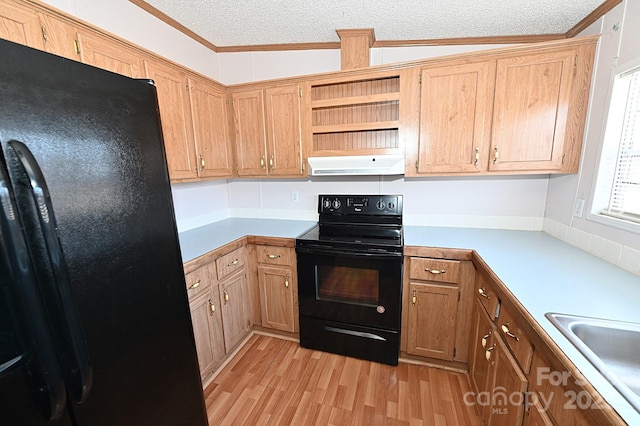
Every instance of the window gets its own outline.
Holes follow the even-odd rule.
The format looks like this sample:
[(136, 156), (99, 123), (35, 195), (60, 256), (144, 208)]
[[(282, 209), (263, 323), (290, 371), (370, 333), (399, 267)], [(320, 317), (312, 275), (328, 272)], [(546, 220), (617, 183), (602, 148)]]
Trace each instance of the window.
[(618, 223), (621, 227), (640, 232), (640, 64), (619, 71), (614, 77), (602, 153), (592, 208), (592, 214)]

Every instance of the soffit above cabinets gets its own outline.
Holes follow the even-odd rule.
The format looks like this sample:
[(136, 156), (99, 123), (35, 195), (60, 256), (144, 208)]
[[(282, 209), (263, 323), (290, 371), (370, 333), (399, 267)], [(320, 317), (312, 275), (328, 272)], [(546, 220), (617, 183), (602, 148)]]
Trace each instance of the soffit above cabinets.
[(205, 0), (129, 0), (133, 3), (177, 27), (215, 50), (240, 46), (299, 44), (321, 47), (324, 42), (326, 48), (334, 44), (339, 48), (338, 29), (355, 29), (370, 28), (375, 31), (376, 45), (384, 46), (384, 42), (419, 41), (479, 38), (490, 38), (503, 37), (503, 43), (510, 38), (532, 37), (530, 41), (540, 41), (540, 37), (555, 38), (576, 35), (571, 32), (585, 20), (591, 22), (623, 0), (425, 0), (417, 2), (413, 0), (242, 0), (237, 1)]

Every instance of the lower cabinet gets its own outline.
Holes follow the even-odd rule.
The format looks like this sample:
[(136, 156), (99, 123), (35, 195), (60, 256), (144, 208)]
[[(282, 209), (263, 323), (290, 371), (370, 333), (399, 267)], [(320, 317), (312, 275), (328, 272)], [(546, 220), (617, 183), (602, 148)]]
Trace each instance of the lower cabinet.
[(481, 303), (477, 301), (474, 307), (473, 323), (475, 324), (471, 346), (470, 363), (470, 378), (475, 397), (473, 401), (477, 406), (480, 415), (486, 425), (501, 425), (510, 426), (522, 424), (525, 407), (525, 399), (528, 383), (527, 378), (522, 371), (484, 310)]
[(210, 265), (205, 265), (186, 275), (187, 290), (189, 295), (190, 308), (196, 347), (202, 381), (206, 380), (216, 369), (224, 358), (225, 350), (221, 312), (217, 287)]
[(222, 256), (206, 255), (185, 265), (185, 269), (189, 271), (185, 276), (197, 353), (202, 382), (205, 386), (213, 374), (246, 337), (251, 331), (252, 326), (251, 305), (245, 263), (244, 246)]
[(219, 282), (219, 290), (223, 323), (224, 337), (226, 353), (233, 351), (238, 344), (242, 341), (251, 330), (251, 310), (249, 302), (250, 300), (246, 275), (244, 269)]
[(297, 278), (295, 260), (295, 253), (293, 248), (264, 245), (258, 245), (256, 249), (258, 276), (258, 284), (260, 292), (261, 318), (263, 327), (292, 333), (298, 331)]
[(405, 335), (406, 347), (401, 348), (409, 354), (448, 361), (466, 363), (470, 325), (470, 314), (475, 271), (473, 264), (468, 261), (411, 256), (405, 258), (405, 275), (409, 281), (405, 282), (403, 312), (403, 332)]

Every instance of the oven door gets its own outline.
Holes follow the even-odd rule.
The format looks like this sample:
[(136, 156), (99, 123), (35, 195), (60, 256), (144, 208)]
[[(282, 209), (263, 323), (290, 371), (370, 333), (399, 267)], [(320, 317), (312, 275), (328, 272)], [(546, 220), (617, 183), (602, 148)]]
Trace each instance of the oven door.
[(362, 250), (317, 246), (313, 247), (296, 247), (297, 256), (299, 304), (300, 316), (398, 331), (400, 327), (400, 309), (401, 305), (403, 257), (401, 252), (389, 253), (373, 253)]

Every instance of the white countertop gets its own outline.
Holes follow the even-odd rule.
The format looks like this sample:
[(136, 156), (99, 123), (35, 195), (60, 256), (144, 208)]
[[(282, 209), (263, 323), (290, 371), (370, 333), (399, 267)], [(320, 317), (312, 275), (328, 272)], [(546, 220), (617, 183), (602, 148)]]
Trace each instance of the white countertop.
[[(512, 293), (607, 401), (629, 425), (640, 425), (640, 415), (602, 375), (543, 315), (548, 312), (554, 312), (640, 323), (640, 277), (563, 242), (543, 232), (483, 229), (404, 226), (405, 245), (448, 248), (473, 249), (478, 253)], [(316, 222), (306, 221), (262, 219), (227, 219), (216, 223), (180, 233), (180, 242), (184, 263), (214, 249), (246, 235), (253, 235), (294, 238), (314, 226)]]

